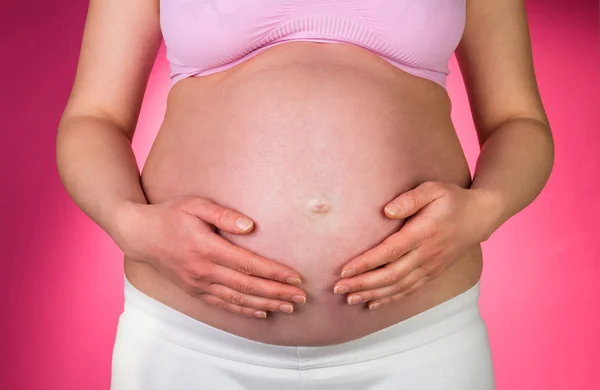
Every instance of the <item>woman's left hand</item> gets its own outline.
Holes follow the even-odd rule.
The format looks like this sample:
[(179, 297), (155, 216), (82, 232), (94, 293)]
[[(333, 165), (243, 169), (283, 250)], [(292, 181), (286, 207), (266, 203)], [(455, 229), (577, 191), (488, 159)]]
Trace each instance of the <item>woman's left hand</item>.
[[(387, 205), (384, 212), (388, 218), (399, 219), (411, 216), (401, 228), (378, 245), (348, 262), (343, 268), (341, 278), (334, 289), (335, 294), (352, 293), (347, 296), (348, 304), (369, 302), (369, 309), (373, 310), (412, 293), (441, 274), (472, 246), (488, 239), (492, 231), (493, 221), (489, 221), (493, 214), (489, 208), (490, 203), (485, 192), (479, 189), (466, 189), (451, 183), (435, 181), (427, 181), (413, 189), (401, 194)], [(348, 286), (346, 290), (341, 286)]]

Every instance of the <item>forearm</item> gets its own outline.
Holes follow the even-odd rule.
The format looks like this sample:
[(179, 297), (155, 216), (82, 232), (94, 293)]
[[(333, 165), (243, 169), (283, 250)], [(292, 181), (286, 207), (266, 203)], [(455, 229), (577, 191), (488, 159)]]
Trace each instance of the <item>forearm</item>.
[(482, 209), (488, 218), (485, 229), (488, 237), (507, 220), (530, 204), (539, 194), (548, 180), (554, 163), (554, 144), (550, 129), (544, 123), (531, 119), (520, 118), (505, 122), (489, 136), (483, 145), (477, 162), (471, 189), (477, 189), (481, 194)]
[(59, 175), (68, 193), (80, 209), (117, 241), (119, 233), (119, 219), (125, 208), (132, 203), (147, 203), (140, 182), (140, 175), (131, 146), (130, 141), (125, 132), (109, 121), (96, 116), (89, 115), (63, 118), (58, 129), (56, 149)]

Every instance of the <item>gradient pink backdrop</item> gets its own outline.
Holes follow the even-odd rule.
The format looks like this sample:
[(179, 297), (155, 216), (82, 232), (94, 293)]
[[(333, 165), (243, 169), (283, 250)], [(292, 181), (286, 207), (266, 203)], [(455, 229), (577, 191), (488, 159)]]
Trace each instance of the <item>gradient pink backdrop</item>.
[[(0, 167), (2, 218), (0, 223), (2, 320), (0, 324), (0, 389), (88, 389), (108, 389), (111, 353), (118, 316), (122, 309), (122, 253), (109, 237), (76, 207), (60, 183), (55, 164), (55, 131), (73, 80), (88, 1), (58, 0), (54, 1), (4, 2), (0, 16), (1, 25)], [(598, 6), (596, 1), (532, 1), (527, 2), (538, 82), (555, 136), (556, 156), (552, 177), (540, 196), (530, 206), (503, 225), (484, 245), (485, 262), (480, 303), (489, 330), (499, 390), (600, 389), (600, 204), (600, 140)], [(163, 46), (149, 83), (134, 145), (141, 167), (163, 116), (168, 82)], [(453, 57), (448, 85), (453, 103), (453, 117), (472, 170), (479, 151), (459, 70)]]

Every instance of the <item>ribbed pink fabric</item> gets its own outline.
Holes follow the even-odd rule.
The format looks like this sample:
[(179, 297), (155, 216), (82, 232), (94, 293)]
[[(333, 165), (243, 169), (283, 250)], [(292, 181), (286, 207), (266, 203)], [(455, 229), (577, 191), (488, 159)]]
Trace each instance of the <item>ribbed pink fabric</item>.
[(170, 64), (171, 87), (178, 81), (186, 77), (207, 75), (227, 69), (275, 45), (297, 40), (336, 43), (351, 43), (368, 49), (404, 71), (432, 80), (445, 88), (446, 77), (449, 73), (448, 61), (461, 39), (465, 24), (465, 0), (160, 0), (160, 12), (161, 26), (167, 50), (167, 58)]

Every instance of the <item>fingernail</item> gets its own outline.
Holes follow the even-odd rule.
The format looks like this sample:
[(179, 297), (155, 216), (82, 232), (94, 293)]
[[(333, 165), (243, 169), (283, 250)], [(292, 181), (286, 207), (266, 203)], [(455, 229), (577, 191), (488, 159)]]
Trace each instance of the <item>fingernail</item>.
[(259, 318), (266, 318), (266, 312), (262, 311), (256, 311), (252, 314), (255, 314), (253, 315)]
[(355, 269), (347, 269), (349, 270), (344, 270), (341, 274), (341, 276), (342, 278), (354, 276), (356, 272)]
[(385, 207), (385, 211), (390, 215), (393, 215), (399, 212), (400, 209), (398, 205), (394, 204), (390, 204)]
[(334, 288), (334, 294), (340, 294), (347, 293), (349, 290), (349, 286), (339, 285)]
[(293, 277), (288, 277), (286, 280), (286, 281), (288, 284), (297, 285), (301, 284), (301, 280), (299, 278)]
[(305, 304), (306, 302), (306, 297), (299, 295), (294, 295), (292, 298), (293, 301), (297, 303)]
[(293, 306), (288, 304), (282, 304), (279, 308), (279, 310), (288, 313), (292, 313), (293, 311)]
[(243, 217), (239, 217), (236, 221), (236, 225), (240, 230), (245, 231), (249, 229), (252, 225), (253, 223), (250, 219)]
[(355, 295), (348, 298), (348, 304), (351, 305), (355, 304), (360, 303), (362, 299), (361, 296)]
[(369, 310), (375, 310), (381, 307), (381, 302), (376, 302), (369, 305)]

